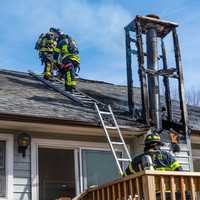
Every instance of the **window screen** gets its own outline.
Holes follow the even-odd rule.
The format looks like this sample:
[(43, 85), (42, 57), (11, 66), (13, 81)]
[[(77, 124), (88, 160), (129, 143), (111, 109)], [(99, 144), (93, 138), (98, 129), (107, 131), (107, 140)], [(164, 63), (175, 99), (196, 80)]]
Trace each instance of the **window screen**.
[[(119, 178), (119, 174), (115, 161), (111, 152), (104, 151), (88, 150), (83, 150), (83, 167), (84, 185), (84, 189), (93, 185), (100, 185), (109, 181)], [(118, 156), (119, 158), (120, 156), (120, 152)]]
[(4, 141), (0, 141), (0, 197), (5, 197), (6, 195), (6, 166), (5, 162), (6, 148), (6, 142)]
[(200, 172), (200, 159), (194, 158), (193, 161), (193, 165), (195, 173), (196, 172)]

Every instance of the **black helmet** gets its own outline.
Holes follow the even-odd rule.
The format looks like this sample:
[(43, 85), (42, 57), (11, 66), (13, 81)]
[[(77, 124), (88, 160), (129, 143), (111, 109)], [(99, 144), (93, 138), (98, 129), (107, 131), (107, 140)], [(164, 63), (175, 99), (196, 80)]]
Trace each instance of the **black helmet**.
[(145, 144), (145, 146), (149, 146), (157, 144), (162, 146), (163, 144), (161, 141), (160, 135), (159, 135), (157, 130), (155, 128), (151, 128), (147, 133), (145, 136), (144, 142)]
[(54, 39), (55, 37), (53, 32), (50, 32), (46, 33), (47, 40), (48, 39), (51, 40), (49, 39)]
[(54, 32), (52, 33), (60, 34), (61, 30), (60, 32), (60, 29), (52, 27), (49, 29), (49, 32)]

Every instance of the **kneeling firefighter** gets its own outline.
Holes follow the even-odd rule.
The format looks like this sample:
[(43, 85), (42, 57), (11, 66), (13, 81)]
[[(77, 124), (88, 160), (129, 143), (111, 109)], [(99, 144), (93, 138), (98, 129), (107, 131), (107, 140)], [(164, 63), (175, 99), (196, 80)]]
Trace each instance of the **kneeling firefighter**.
[(144, 153), (135, 157), (125, 170), (124, 175), (127, 175), (135, 173), (145, 169), (152, 169), (162, 171), (181, 171), (183, 170), (180, 164), (170, 152), (161, 149), (160, 147), (164, 145), (161, 141), (160, 137), (156, 130), (157, 129), (151, 129), (147, 134), (145, 137), (144, 143), (145, 145), (144, 149)]

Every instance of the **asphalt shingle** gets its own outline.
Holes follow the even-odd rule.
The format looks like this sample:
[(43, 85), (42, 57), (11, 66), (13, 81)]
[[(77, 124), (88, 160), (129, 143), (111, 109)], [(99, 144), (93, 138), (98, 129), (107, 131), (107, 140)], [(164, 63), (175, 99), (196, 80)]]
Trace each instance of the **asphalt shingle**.
[[(97, 122), (96, 112), (94, 110), (79, 106), (74, 102), (48, 87), (41, 82), (33, 78), (27, 73), (3, 70), (0, 70), (0, 113), (6, 113), (27, 115), (50, 118), (57, 118), (77, 121), (86, 122)], [(128, 107), (127, 96), (127, 90), (126, 86), (117, 85), (98, 81), (80, 79), (78, 82), (78, 89), (96, 99), (106, 104), (110, 104), (116, 113), (118, 113), (118, 120), (120, 125), (128, 125), (140, 127), (144, 126), (127, 116)], [(189, 120), (189, 124), (193, 129), (200, 130), (200, 107), (188, 106)], [(134, 97), (135, 103), (138, 108), (141, 107), (140, 92), (139, 88), (134, 88)], [(173, 102), (173, 115), (176, 120), (180, 120), (180, 112), (177, 106), (177, 102)]]

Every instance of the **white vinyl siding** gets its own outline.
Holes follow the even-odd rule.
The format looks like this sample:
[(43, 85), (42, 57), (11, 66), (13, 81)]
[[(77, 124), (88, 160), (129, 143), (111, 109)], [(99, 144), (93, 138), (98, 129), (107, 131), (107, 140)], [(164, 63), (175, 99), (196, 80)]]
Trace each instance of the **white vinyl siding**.
[(31, 160), (30, 145), (26, 151), (26, 156), (24, 157), (21, 155), (23, 154), (18, 152), (18, 147), (16, 138), (15, 137), (14, 150), (14, 200), (31, 200)]

